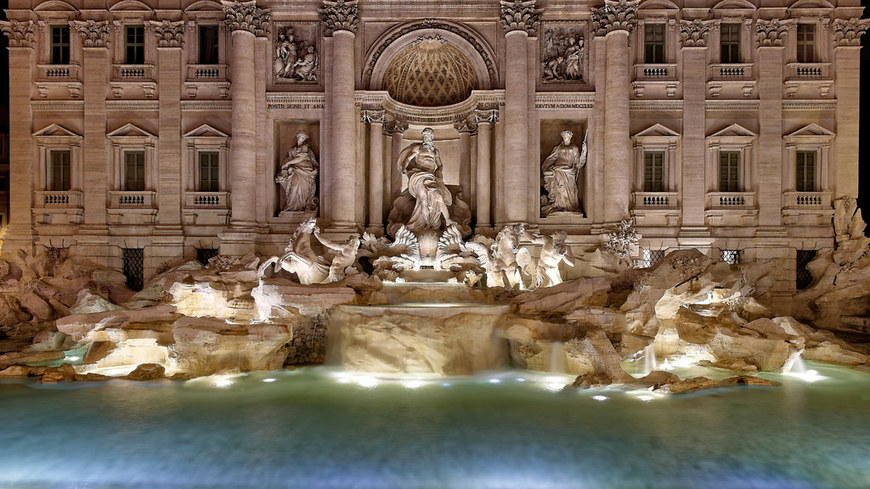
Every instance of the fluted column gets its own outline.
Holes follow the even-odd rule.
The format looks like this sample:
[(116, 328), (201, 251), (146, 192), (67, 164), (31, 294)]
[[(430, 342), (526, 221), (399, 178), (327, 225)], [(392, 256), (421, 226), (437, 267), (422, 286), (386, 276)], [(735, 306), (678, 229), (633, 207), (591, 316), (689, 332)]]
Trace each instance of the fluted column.
[[(702, 234), (705, 223), (705, 200), (706, 196), (705, 171), (705, 132), (706, 123), (705, 110), (706, 89), (704, 77), (690, 75), (706, 72), (706, 49), (710, 28), (709, 23), (696, 20), (691, 22), (683, 20), (680, 25), (680, 34), (682, 46), (683, 78), (683, 125), (682, 129), (683, 143), (682, 159), (688, 163), (682, 166), (680, 189), (682, 193), (682, 234)], [(673, 188), (667, 188), (668, 192), (678, 190)], [(671, 165), (669, 170), (674, 169), (675, 165)]]
[(492, 163), (491, 152), (491, 136), (492, 124), (497, 120), (498, 112), (494, 110), (477, 110), (475, 114), (477, 121), (478, 135), (477, 146), (476, 199), (476, 232), (479, 233), (492, 226), (491, 219), (491, 167)]
[(459, 182), (465, 196), (470, 196), (472, 190), (471, 187), (471, 136), (477, 132), (477, 122), (473, 115), (454, 123), (454, 128), (459, 132), (460, 142), (460, 155)]
[(382, 233), (384, 218), (383, 208), (384, 182), (383, 140), (384, 110), (366, 110), (363, 114), (363, 121), (369, 124), (369, 159), (368, 174), (369, 178), (368, 205), (368, 229), (373, 232)]
[(597, 36), (605, 36), (606, 49), (605, 72), (605, 119), (604, 124), (605, 138), (604, 159), (605, 172), (604, 191), (607, 196), (605, 203), (605, 220), (609, 222), (621, 221), (629, 216), (631, 157), (629, 133), (629, 104), (630, 84), (629, 61), (629, 36), (636, 22), (637, 2), (621, 0), (617, 2), (606, 2), (604, 7), (593, 11), (593, 30)]
[(270, 14), (268, 10), (258, 8), (253, 2), (247, 3), (224, 4), (227, 28), (231, 31), (232, 39), (231, 55), (232, 77), (231, 93), (232, 101), (232, 140), (229, 155), (229, 170), (232, 214), (229, 227), (222, 237), (221, 254), (236, 256), (252, 252), (255, 248), (256, 194), (256, 154), (256, 100), (255, 37), (265, 36)]
[(836, 117), (835, 160), (834, 164), (835, 172), (833, 186), (834, 198), (846, 196), (858, 197), (859, 127), (860, 59), (861, 38), (870, 24), (868, 19), (859, 20), (854, 18), (849, 20), (837, 19), (834, 24), (835, 88), (837, 96)]
[(34, 35), (34, 25), (31, 21), (21, 22), (0, 22), (0, 29), (9, 39), (9, 74), (11, 82), (9, 88), (9, 117), (14, 123), (10, 125), (9, 167), (9, 212), (7, 234), (3, 244), (3, 252), (11, 255), (15, 250), (23, 250), (29, 253), (33, 253), (33, 238), (31, 205), (32, 201), (34, 166), (31, 138), (33, 117), (30, 105), (31, 97), (31, 75), (33, 71), (34, 57), (33, 43)]
[(358, 8), (356, 0), (347, 2), (343, 0), (334, 1), (324, 0), (323, 7), (319, 12), (324, 25), (324, 34), (333, 38), (332, 71), (332, 91), (326, 98), (331, 101), (329, 108), (329, 116), (331, 120), (331, 161), (325, 161), (322, 168), (325, 184), (322, 196), (326, 201), (326, 207), (322, 209), (332, 228), (352, 229), (356, 227), (355, 220), (356, 206), (356, 186), (355, 175), (357, 121), (355, 117), (354, 91), (355, 55), (354, 44), (358, 18)]
[(387, 120), (384, 126), (384, 133), (391, 137), (391, 154), (389, 167), (390, 171), (389, 175), (390, 187), (388, 209), (402, 191), (402, 173), (398, 166), (398, 157), (403, 147), (403, 134), (408, 128), (407, 122), (396, 120)]
[(529, 139), (529, 89), (528, 38), (535, 33), (542, 11), (535, 8), (535, 2), (517, 0), (510, 2), (501, 0), (501, 19), (505, 32), (506, 65), (505, 76), (505, 150), (503, 180), (504, 199), (497, 204), (501, 211), (496, 219), (506, 223), (523, 222), (528, 219), (528, 203), (526, 197), (529, 191), (528, 167), (529, 159), (528, 149)]
[[(757, 55), (759, 74), (759, 97), (760, 101), (759, 118), (758, 183), (758, 227), (777, 227), (781, 225), (782, 199), (782, 145), (783, 123), (782, 98), (784, 55), (784, 39), (791, 22), (775, 20), (768, 21), (757, 20)], [(750, 182), (743, 182), (743, 190), (749, 191), (753, 189)]]

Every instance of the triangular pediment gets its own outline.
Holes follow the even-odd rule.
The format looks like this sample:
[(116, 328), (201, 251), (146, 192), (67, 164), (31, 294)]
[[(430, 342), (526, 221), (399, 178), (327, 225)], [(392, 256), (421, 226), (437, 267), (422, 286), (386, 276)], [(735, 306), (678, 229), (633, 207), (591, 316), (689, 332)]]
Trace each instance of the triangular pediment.
[(54, 123), (32, 134), (35, 137), (79, 137), (80, 139), (81, 136), (57, 124)]
[(814, 137), (823, 136), (832, 137), (836, 135), (834, 133), (814, 123), (811, 123), (785, 136), (788, 137), (796, 137), (805, 136)]
[(735, 123), (711, 135), (710, 137), (755, 137), (758, 135), (753, 132), (740, 125)]
[(662, 124), (657, 123), (653, 125), (634, 135), (635, 138), (642, 137), (679, 137), (680, 134), (662, 125)]
[(153, 138), (157, 137), (132, 123), (128, 123), (113, 131), (106, 136), (111, 137), (141, 137)]
[(221, 131), (207, 124), (204, 124), (200, 126), (185, 134), (184, 133), (184, 137), (211, 137), (228, 138), (229, 136)]

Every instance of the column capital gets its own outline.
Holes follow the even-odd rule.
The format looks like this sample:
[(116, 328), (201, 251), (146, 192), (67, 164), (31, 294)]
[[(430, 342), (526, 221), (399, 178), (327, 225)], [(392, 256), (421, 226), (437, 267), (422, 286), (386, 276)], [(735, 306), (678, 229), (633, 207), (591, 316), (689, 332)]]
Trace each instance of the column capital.
[(473, 134), (477, 132), (478, 122), (475, 114), (473, 112), (463, 119), (458, 121), (454, 122), (454, 127), (460, 134), (465, 133)]
[(536, 9), (536, 0), (514, 0), (512, 1), (500, 0), (501, 11), (500, 20), (506, 32), (510, 32), (519, 30), (525, 32), (529, 35), (534, 35), (544, 9)]
[(784, 42), (784, 38), (790, 26), (796, 22), (792, 19), (778, 19), (766, 20), (760, 19), (756, 21), (756, 41), (757, 47), (782, 47)]
[(385, 135), (402, 134), (409, 128), (408, 123), (400, 120), (394, 119), (388, 119), (384, 121), (383, 130)]
[(235, 2), (223, 1), (222, 5), (226, 18), (224, 22), (226, 26), (231, 32), (242, 30), (250, 32), (258, 37), (265, 37), (268, 32), (268, 25), (270, 21), (270, 10), (260, 8), (256, 6), (256, 1), (243, 2), (233, 1)]
[(157, 42), (158, 48), (180, 48), (183, 42), (184, 32), (184, 21), (174, 21), (164, 20), (162, 21), (150, 21), (147, 25), (154, 31)]
[(70, 22), (70, 27), (77, 31), (82, 40), (82, 44), (84, 48), (93, 47), (100, 47), (104, 48), (108, 46), (109, 34), (110, 27), (108, 21), (104, 21), (98, 22), (91, 19), (86, 21), (74, 21)]
[(366, 109), (361, 112), (361, 119), (363, 123), (370, 124), (384, 124), (385, 120), (385, 111), (382, 109)]
[(861, 47), (861, 38), (870, 26), (870, 19), (862, 19), (853, 18), (849, 19), (834, 19), (834, 42), (836, 47)]
[(475, 117), (478, 124), (485, 124), (483, 123), (492, 124), (498, 122), (499, 112), (495, 109), (489, 109), (478, 108), (474, 112)]
[(22, 47), (29, 48), (33, 48), (34, 34), (34, 23), (31, 21), (20, 22), (15, 20), (9, 21), (0, 21), (0, 29), (8, 38), (9, 48), (18, 48)]
[(691, 21), (681, 20), (679, 25), (681, 42), (683, 47), (706, 47), (709, 33), (714, 23), (710, 21), (703, 21), (696, 19)]
[(610, 0), (606, 0), (604, 6), (598, 9), (592, 9), (592, 31), (597, 36), (606, 36), (608, 33), (616, 31), (625, 31), (630, 34), (637, 22), (636, 16), (638, 3), (638, 0), (620, 0), (616, 1)]
[(318, 12), (324, 25), (324, 36), (331, 37), (335, 31), (344, 30), (352, 33), (356, 32), (359, 19), (359, 9), (357, 0), (352, 0), (348, 1), (342, 0), (323, 0), (323, 8), (319, 9)]

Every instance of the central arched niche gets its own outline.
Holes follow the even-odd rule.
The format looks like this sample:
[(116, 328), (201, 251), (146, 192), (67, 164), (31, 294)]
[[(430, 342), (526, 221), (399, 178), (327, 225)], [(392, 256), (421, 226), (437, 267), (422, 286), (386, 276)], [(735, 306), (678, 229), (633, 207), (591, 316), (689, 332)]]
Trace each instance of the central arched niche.
[(477, 73), (467, 55), (463, 51), (448, 43), (442, 36), (428, 36), (419, 38), (401, 49), (388, 64), (383, 76), (383, 87), (394, 100), (410, 105), (424, 107), (437, 107), (455, 104), (467, 99), (472, 91), (479, 88)]

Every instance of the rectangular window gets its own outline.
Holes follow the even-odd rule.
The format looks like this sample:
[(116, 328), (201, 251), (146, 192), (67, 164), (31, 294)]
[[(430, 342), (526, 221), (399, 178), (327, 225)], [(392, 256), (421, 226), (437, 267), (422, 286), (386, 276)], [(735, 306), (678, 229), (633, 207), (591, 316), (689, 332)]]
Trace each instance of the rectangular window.
[(811, 285), (813, 280), (812, 274), (807, 268), (808, 264), (816, 257), (816, 250), (797, 250), (796, 257), (796, 289), (799, 290), (805, 289)]
[(644, 177), (643, 192), (664, 192), (664, 177), (663, 173), (664, 165), (664, 152), (644, 152)]
[(720, 27), (720, 58), (721, 63), (740, 63), (740, 42), (741, 24), (731, 24), (723, 23)]
[(219, 64), (219, 55), (218, 26), (198, 26), (198, 64)]
[(644, 28), (644, 33), (645, 63), (650, 64), (658, 64), (665, 63), (665, 24), (646, 24)]
[(740, 152), (720, 152), (719, 177), (719, 192), (739, 192), (739, 170)]
[(815, 49), (815, 25), (811, 24), (797, 24), (797, 61), (800, 63), (816, 63), (814, 47)]
[(49, 190), (54, 191), (69, 191), (71, 186), (70, 173), (70, 150), (50, 151), (50, 167)]
[(199, 152), (199, 168), (200, 172), (199, 187), (199, 191), (204, 192), (216, 192), (220, 190), (219, 173), (219, 152)]
[(145, 50), (144, 37), (144, 26), (125, 26), (125, 64), (144, 64), (144, 54)]
[(70, 61), (70, 31), (68, 26), (51, 26), (50, 56), (50, 64), (68, 65)]
[(141, 290), (144, 284), (144, 249), (140, 248), (122, 248), (123, 273), (127, 278), (126, 285), (131, 289), (137, 291)]
[(816, 157), (816, 152), (812, 151), (798, 151), (796, 154), (796, 184), (795, 189), (799, 192), (811, 192), (815, 191), (815, 179)]
[(732, 265), (740, 263), (740, 250), (726, 250), (722, 249), (721, 252), (721, 259), (725, 262)]
[(124, 153), (124, 190), (129, 191), (141, 191), (145, 190), (145, 156), (144, 151), (128, 151)]

